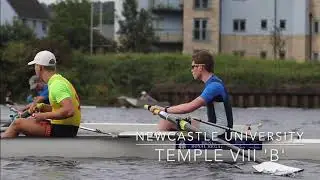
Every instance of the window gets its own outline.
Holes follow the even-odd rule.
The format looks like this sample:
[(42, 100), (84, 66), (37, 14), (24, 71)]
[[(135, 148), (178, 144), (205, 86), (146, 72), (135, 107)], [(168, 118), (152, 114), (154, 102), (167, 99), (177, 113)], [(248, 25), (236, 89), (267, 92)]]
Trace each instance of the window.
[(194, 8), (197, 9), (205, 9), (209, 7), (209, 0), (194, 0)]
[(25, 18), (22, 18), (22, 21), (24, 25), (27, 25), (27, 22)]
[(36, 26), (36, 22), (37, 24), (36, 20), (33, 20), (33, 27), (35, 30)]
[(284, 30), (285, 28), (286, 30), (286, 20), (282, 20), (284, 19), (280, 20), (280, 26), (279, 24), (280, 29)]
[(245, 54), (245, 51), (239, 51), (239, 54), (242, 58)]
[(233, 22), (233, 31), (236, 32), (244, 32), (246, 29), (246, 20), (242, 19), (234, 19)]
[(266, 59), (267, 55), (267, 52), (265, 51), (261, 51), (260, 54), (260, 58), (262, 59)]
[(46, 32), (47, 30), (47, 24), (44, 20), (42, 23), (42, 28), (43, 32)]
[(209, 40), (207, 26), (208, 20), (206, 19), (194, 19), (193, 35), (193, 39), (196, 40)]
[(280, 51), (279, 54), (280, 59), (285, 59), (286, 53), (285, 51)]
[(314, 52), (313, 55), (313, 60), (316, 61), (320, 61), (319, 57), (319, 53), (318, 52)]
[(319, 32), (319, 21), (315, 21), (317, 22), (314, 22), (314, 33), (318, 34)]
[(262, 30), (266, 30), (267, 28), (267, 21), (268, 20), (265, 19), (261, 20), (261, 28)]
[(235, 50), (234, 52), (233, 50), (233, 55), (236, 56), (244, 57), (243, 56), (245, 55), (245, 51), (244, 50), (240, 51), (242, 50), (238, 51), (240, 50)]
[(194, 49), (193, 52), (193, 54), (195, 54), (201, 51), (208, 51), (209, 53), (209, 50), (207, 49)]

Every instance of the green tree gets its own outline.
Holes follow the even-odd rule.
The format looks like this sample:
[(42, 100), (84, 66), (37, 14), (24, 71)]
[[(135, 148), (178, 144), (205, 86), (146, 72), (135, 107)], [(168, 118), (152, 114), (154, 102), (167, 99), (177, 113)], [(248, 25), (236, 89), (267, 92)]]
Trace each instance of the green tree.
[(80, 49), (88, 49), (90, 40), (90, 11), (91, 5), (88, 0), (66, 0), (64, 1), (60, 1), (56, 4), (53, 5), (54, 16), (51, 22), (49, 30), (49, 37), (54, 39), (61, 40), (67, 40), (69, 43), (71, 48)]
[(274, 59), (281, 58), (281, 54), (285, 52), (285, 48), (286, 42), (282, 34), (282, 31), (280, 27), (276, 26), (274, 26), (274, 28), (271, 32), (271, 37), (270, 41), (273, 48), (273, 53)]
[[(103, 11), (102, 16), (102, 23), (105, 24), (114, 24), (114, 2), (102, 2), (103, 9), (101, 10)], [(100, 10), (101, 2), (95, 2), (93, 3), (94, 19), (94, 24), (97, 25), (99, 24), (100, 20)]]
[[(20, 99), (28, 93), (28, 79), (34, 72), (33, 68), (27, 66), (27, 63), (33, 59), (32, 55), (32, 47), (21, 41), (11, 41), (6, 44), (6, 46), (3, 50), (2, 56), (0, 59), (1, 68), (0, 75), (0, 94), (5, 95), (8, 91), (12, 92), (14, 100)], [(4, 100), (2, 95), (0, 102)]]
[(136, 1), (132, 0), (125, 0), (123, 4), (123, 10), (122, 14), (125, 19), (119, 21), (120, 29), (119, 31), (120, 35), (120, 41), (122, 50), (134, 52), (143, 52), (150, 51), (150, 47), (153, 45), (151, 44), (157, 40), (155, 36), (154, 31), (152, 24), (152, 17), (150, 13), (144, 9), (141, 9), (140, 12), (137, 10), (138, 6)]
[(25, 25), (24, 26), (23, 22), (18, 19), (14, 19), (12, 24), (5, 24), (0, 26), (0, 34), (1, 40), (0, 45), (1, 47), (6, 46), (9, 41), (28, 41), (33, 40), (36, 38), (34, 32), (29, 28)]

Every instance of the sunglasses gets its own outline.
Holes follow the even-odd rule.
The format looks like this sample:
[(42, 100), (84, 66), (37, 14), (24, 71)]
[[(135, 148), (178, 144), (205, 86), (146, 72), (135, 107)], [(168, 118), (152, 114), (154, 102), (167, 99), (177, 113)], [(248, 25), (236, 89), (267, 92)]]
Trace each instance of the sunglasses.
[(191, 69), (194, 69), (196, 67), (201, 66), (206, 64), (193, 64), (192, 66), (191, 64)]

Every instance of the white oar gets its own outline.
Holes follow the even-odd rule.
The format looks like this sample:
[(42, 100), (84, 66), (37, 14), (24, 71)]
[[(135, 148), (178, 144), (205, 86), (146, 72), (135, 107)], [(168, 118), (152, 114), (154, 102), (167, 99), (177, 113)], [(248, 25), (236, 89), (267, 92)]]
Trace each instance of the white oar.
[[(216, 127), (232, 132), (246, 136), (249, 136), (246, 138), (253, 140), (262, 140), (263, 138), (263, 141), (269, 141), (273, 138), (268, 139), (267, 137), (267, 139), (256, 136), (255, 135), (255, 139), (252, 138), (249, 133), (245, 133), (237, 131), (231, 128), (227, 127), (217, 124), (201, 120), (202, 119), (198, 119), (193, 117), (188, 117), (189, 120), (194, 120), (199, 122), (202, 123)], [(288, 134), (284, 133), (280, 133), (276, 135), (272, 135), (275, 137), (281, 136), (285, 136)], [(297, 132), (299, 128), (294, 128), (296, 129), (292, 129), (286, 132)]]
[(112, 137), (118, 137), (118, 135), (113, 133), (107, 132), (105, 132), (99, 129), (94, 129), (81, 126), (79, 128), (84, 130), (93, 132), (101, 134), (108, 135)]
[[(201, 120), (202, 119), (192, 118), (194, 117), (189, 117), (190, 120), (194, 120), (199, 122), (202, 123), (212, 126), (220, 128), (228, 131), (238, 133), (236, 134), (241, 134), (247, 136), (250, 134), (248, 134), (234, 130), (234, 129), (227, 127), (217, 124)], [(253, 139), (249, 136), (249, 139), (250, 137), (253, 141), (255, 139)]]
[[(274, 162), (269, 161), (265, 161), (259, 158), (254, 157), (254, 154), (250, 153), (250, 156), (246, 151), (242, 151), (237, 147), (219, 138), (216, 138), (218, 142), (224, 145), (225, 145), (235, 152), (238, 153), (238, 152), (251, 159), (254, 159), (257, 164), (258, 162), (258, 165), (254, 165), (253, 168), (259, 172), (261, 173), (265, 173), (275, 175), (288, 175), (299, 172), (303, 171), (303, 169), (287, 166)], [(193, 132), (201, 132), (201, 130), (193, 126), (186, 121), (180, 118), (170, 116), (169, 114), (163, 111), (158, 110), (160, 109), (156, 109), (151, 113), (158, 115), (162, 118), (168, 120), (181, 127), (181, 129)], [(150, 105), (145, 105), (144, 108), (150, 111)], [(212, 139), (211, 134), (211, 133), (206, 132), (206, 136), (207, 134), (211, 140)]]

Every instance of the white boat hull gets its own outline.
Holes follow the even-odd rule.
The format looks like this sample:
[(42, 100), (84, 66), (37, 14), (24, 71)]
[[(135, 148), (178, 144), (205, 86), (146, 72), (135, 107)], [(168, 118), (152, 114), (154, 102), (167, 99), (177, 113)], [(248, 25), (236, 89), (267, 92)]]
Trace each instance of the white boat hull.
[[(235, 159), (237, 153), (230, 150), (220, 150), (221, 147), (213, 147), (219, 149), (182, 149), (189, 148), (167, 138), (163, 141), (154, 139), (154, 134), (149, 140), (145, 139), (142, 141), (139, 135), (143, 134), (143, 132), (136, 133), (143, 130), (145, 135), (150, 132), (149, 129), (155, 126), (152, 124), (145, 124), (145, 126), (131, 126), (131, 132), (126, 132), (122, 131), (124, 126), (127, 126), (131, 124), (122, 125), (109, 125), (110, 130), (114, 130), (109, 132), (120, 132), (117, 137), (113, 137), (105, 135), (90, 132), (80, 131), (78, 137), (74, 138), (37, 138), (21, 136), (17, 138), (5, 139), (1, 139), (1, 158), (50, 157), (75, 158), (136, 158), (151, 159), (161, 161), (226, 161), (230, 162), (235, 161), (251, 161), (254, 159), (249, 159), (240, 155)], [(254, 153), (256, 157), (263, 158), (267, 160), (279, 158), (279, 160), (288, 159), (293, 159), (297, 160), (302, 159), (320, 160), (319, 152), (320, 144), (320, 139), (295, 139), (284, 141), (271, 141), (262, 143), (262, 150), (246, 150), (247, 152)], [(103, 128), (100, 123), (100, 128), (107, 130), (107, 126)], [(86, 124), (94, 128), (95, 124)], [(272, 155), (277, 152), (278, 156)], [(167, 132), (172, 134), (172, 132)]]
[[(157, 124), (137, 123), (81, 123), (80, 127), (84, 127), (94, 129), (98, 129), (105, 132), (113, 132), (115, 133), (132, 131), (133, 132), (148, 132), (146, 131), (152, 132), (157, 131)], [(240, 132), (245, 132), (249, 129), (251, 129), (251, 132), (257, 132), (258, 130), (261, 126), (261, 124), (255, 124), (251, 125), (234, 125), (233, 129)], [(90, 133), (90, 132), (80, 129), (79, 130), (78, 134), (85, 134)], [(1, 132), (5, 131), (8, 127), (1, 127)]]

